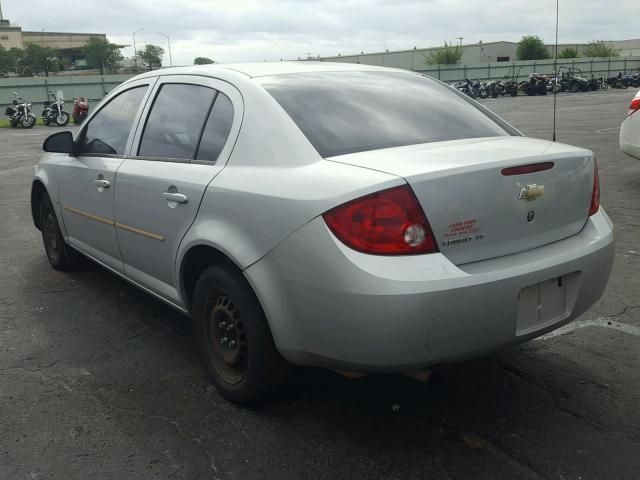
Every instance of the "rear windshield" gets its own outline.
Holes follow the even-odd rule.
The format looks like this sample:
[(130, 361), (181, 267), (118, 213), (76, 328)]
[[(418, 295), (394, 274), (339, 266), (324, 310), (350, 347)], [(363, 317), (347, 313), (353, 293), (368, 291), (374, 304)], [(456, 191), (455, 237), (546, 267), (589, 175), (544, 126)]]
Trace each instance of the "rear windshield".
[(499, 124), (462, 95), (435, 81), (419, 75), (391, 72), (321, 72), (263, 77), (260, 82), (284, 109), (323, 157), (328, 157), (370, 150), (422, 143), (471, 138), (502, 136), (516, 133), (507, 130), (509, 126)]

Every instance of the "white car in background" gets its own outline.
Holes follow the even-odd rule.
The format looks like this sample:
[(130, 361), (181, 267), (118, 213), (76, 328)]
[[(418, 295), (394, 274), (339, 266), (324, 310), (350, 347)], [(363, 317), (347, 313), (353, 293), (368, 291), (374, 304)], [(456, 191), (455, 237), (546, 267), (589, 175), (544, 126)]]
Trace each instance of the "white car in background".
[(639, 91), (632, 100), (628, 112), (628, 117), (622, 122), (620, 133), (620, 147), (621, 151), (633, 157), (640, 159), (640, 112), (640, 91)]

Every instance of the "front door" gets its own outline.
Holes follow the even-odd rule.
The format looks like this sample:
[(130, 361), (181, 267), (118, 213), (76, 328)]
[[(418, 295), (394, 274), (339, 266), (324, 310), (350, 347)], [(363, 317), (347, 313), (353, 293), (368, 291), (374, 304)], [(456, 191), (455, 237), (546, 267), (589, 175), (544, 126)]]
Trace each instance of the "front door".
[(128, 277), (167, 298), (180, 303), (175, 274), (175, 261), (179, 244), (196, 217), (201, 200), (208, 185), (225, 164), (234, 143), (227, 139), (237, 136), (240, 122), (241, 98), (235, 89), (224, 82), (201, 77), (169, 76), (160, 79), (155, 89), (154, 100), (143, 115), (146, 120), (136, 135), (132, 153), (118, 169), (115, 204), (115, 215), (118, 240), (124, 263), (124, 271)]
[(64, 224), (68, 234), (68, 240), (71, 245), (118, 271), (122, 271), (122, 261), (117, 242), (115, 227), (114, 202), (114, 192), (116, 171), (122, 163), (131, 132), (149, 85), (147, 81), (124, 89), (112, 98), (94, 115), (81, 132), (76, 141), (76, 152), (65, 160), (61, 166), (59, 178), (60, 198)]

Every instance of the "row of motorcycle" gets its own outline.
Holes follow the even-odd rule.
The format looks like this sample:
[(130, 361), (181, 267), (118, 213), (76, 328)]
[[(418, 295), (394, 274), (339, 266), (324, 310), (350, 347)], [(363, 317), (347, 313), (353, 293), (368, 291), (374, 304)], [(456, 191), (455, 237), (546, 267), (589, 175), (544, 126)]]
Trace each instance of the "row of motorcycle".
[[(41, 117), (43, 121), (44, 125), (49, 125), (66, 126), (72, 117), (76, 124), (81, 124), (85, 119), (89, 112), (89, 103), (86, 97), (73, 98), (74, 106), (72, 114), (69, 114), (65, 109), (63, 92), (59, 90), (57, 93), (49, 91), (47, 101), (45, 101), (43, 111)], [(32, 111), (32, 104), (26, 101), (14, 91), (12, 104), (6, 108), (5, 112), (12, 128), (32, 128), (36, 123), (37, 117)]]
[(573, 92), (603, 90), (611, 88), (618, 88), (625, 89), (631, 87), (640, 88), (640, 73), (626, 73), (620, 72), (614, 76), (605, 75), (598, 77), (592, 76), (588, 78), (578, 69), (571, 69), (549, 75), (534, 73), (530, 74), (528, 80), (520, 82), (513, 80), (501, 79), (484, 82), (469, 79), (450, 85), (473, 98), (494, 98), (507, 95), (516, 96), (521, 92), (527, 95), (545, 95), (550, 92), (563, 92), (568, 91)]

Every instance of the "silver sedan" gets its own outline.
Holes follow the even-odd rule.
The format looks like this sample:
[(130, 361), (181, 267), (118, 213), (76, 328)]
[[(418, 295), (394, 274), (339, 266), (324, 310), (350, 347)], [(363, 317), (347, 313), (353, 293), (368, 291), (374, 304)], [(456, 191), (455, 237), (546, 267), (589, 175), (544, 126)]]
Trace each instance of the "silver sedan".
[(47, 138), (32, 186), (32, 214), (53, 268), (70, 269), (79, 252), (192, 318), (203, 363), (219, 391), (234, 402), (250, 401), (284, 381), (289, 364), (321, 366), (346, 373), (395, 372), (417, 374), (434, 365), (481, 355), (544, 334), (578, 317), (600, 298), (608, 280), (614, 252), (613, 226), (599, 203), (598, 169), (592, 151), (548, 141), (528, 138), (482, 106), (440, 82), (412, 72), (359, 65), (287, 62), (163, 69), (138, 76), (121, 85), (104, 99), (75, 137), (64, 131)]

